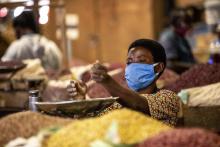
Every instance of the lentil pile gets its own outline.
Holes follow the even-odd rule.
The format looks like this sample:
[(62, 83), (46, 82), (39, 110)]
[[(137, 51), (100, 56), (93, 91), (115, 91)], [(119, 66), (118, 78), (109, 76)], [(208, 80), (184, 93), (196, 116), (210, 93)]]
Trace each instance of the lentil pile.
[(100, 117), (87, 119), (79, 121), (76, 121), (61, 129), (50, 137), (47, 142), (47, 147), (89, 147), (90, 143), (98, 139), (104, 139), (106, 134), (107, 130), (113, 121), (118, 124), (118, 131), (121, 143), (130, 144), (136, 143), (142, 141), (147, 138), (155, 135), (163, 131), (171, 129), (172, 128), (158, 121), (144, 115), (138, 112), (126, 109), (121, 109), (119, 110), (115, 110), (107, 114)]
[(0, 119), (0, 130), (1, 134), (0, 141), (0, 145), (1, 147), (3, 146), (10, 141), (18, 137), (22, 137), (27, 138), (31, 136), (35, 135), (42, 129), (53, 126), (62, 126), (72, 122), (70, 119), (64, 119), (56, 117), (49, 116), (34, 112), (27, 111), (25, 112), (21, 112), (9, 115)]
[(200, 86), (204, 86), (206, 85), (215, 83), (220, 82), (220, 64), (198, 64), (200, 65), (195, 65), (195, 66), (191, 68), (187, 71), (182, 74), (181, 74), (179, 79), (173, 83), (172, 83), (165, 87), (165, 89), (171, 90), (175, 92), (179, 92), (183, 89), (185, 89)]
[(195, 129), (176, 129), (165, 132), (162, 133), (154, 137), (148, 139), (137, 146), (138, 147), (220, 147), (220, 136), (217, 135), (211, 132), (201, 129), (193, 128)]

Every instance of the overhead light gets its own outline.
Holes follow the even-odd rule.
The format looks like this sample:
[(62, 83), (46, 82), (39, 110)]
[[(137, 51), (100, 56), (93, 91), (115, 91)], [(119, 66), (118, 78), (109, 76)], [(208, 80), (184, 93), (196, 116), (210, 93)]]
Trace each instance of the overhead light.
[(33, 6), (34, 4), (34, 2), (32, 1), (27, 1), (26, 4), (26, 6)]
[(41, 8), (40, 6), (39, 12), (40, 16), (47, 15), (49, 12), (49, 6), (42, 6)]
[(48, 21), (48, 15), (42, 15), (41, 17), (40, 15), (39, 22), (41, 24), (46, 24)]
[(2, 18), (6, 16), (7, 16), (8, 12), (8, 9), (5, 7), (4, 7), (0, 9), (0, 17), (2, 17)]
[(39, 6), (49, 5), (50, 3), (50, 1), (48, 0), (40, 0), (38, 4), (39, 4)]
[(18, 16), (24, 11), (25, 7), (23, 6), (18, 6), (20, 7), (16, 7), (14, 10), (14, 17), (17, 17)]

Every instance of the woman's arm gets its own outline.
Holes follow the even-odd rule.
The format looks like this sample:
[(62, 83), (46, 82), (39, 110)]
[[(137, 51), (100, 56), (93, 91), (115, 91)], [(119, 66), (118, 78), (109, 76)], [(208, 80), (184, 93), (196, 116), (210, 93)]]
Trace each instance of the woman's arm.
[(118, 96), (119, 98), (119, 102), (123, 105), (132, 109), (140, 111), (146, 114), (150, 114), (149, 111), (148, 103), (146, 98), (143, 97), (139, 94), (138, 93), (125, 88), (118, 84), (112, 77), (107, 74), (107, 69), (102, 65), (98, 63), (95, 63), (91, 70), (91, 78), (97, 82), (103, 85), (109, 92), (112, 96)]

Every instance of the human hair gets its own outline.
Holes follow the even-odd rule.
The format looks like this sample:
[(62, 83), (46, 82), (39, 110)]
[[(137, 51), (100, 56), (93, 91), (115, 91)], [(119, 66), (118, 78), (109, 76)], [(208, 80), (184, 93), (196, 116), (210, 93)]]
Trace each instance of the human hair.
[(159, 43), (156, 41), (149, 39), (138, 39), (131, 43), (128, 49), (128, 53), (130, 50), (131, 49), (137, 47), (141, 47), (147, 49), (152, 54), (154, 62), (156, 63), (158, 62), (162, 62), (164, 65), (164, 70), (166, 66), (166, 55), (164, 47)]
[(39, 27), (34, 15), (35, 14), (31, 11), (23, 11), (21, 14), (13, 19), (13, 27), (16, 28), (16, 27), (25, 28), (31, 29), (34, 33), (39, 33), (40, 31), (39, 32)]
[(170, 19), (170, 24), (175, 27), (179, 27), (179, 26), (181, 22), (185, 22), (186, 24), (191, 25), (192, 23), (192, 17), (188, 14), (186, 10), (181, 8), (177, 8), (179, 9), (176, 9), (171, 12)]

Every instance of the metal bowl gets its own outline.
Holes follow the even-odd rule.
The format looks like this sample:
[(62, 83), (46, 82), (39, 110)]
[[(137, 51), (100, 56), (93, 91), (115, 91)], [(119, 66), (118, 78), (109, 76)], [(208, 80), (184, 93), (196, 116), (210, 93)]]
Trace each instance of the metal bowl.
[(117, 97), (109, 97), (105, 98), (99, 98), (84, 100), (63, 101), (57, 102), (35, 102), (35, 104), (40, 111), (43, 111), (47, 113), (58, 114), (62, 113), (63, 114), (79, 114), (79, 115), (100, 111), (108, 107), (115, 102), (119, 98)]

